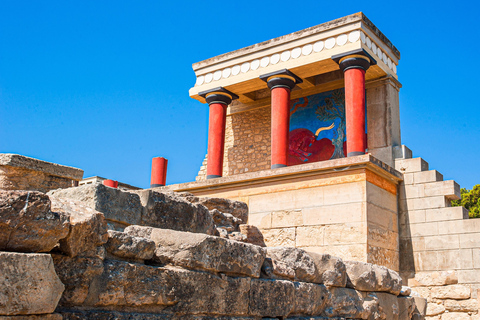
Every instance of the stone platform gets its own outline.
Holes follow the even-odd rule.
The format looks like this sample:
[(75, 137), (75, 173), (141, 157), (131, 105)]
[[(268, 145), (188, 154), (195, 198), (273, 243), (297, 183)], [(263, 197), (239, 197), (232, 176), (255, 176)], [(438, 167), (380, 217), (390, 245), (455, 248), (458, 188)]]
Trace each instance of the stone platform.
[(246, 202), (249, 208), (248, 223), (257, 227), (261, 230), (267, 246), (286, 246), (302, 248), (312, 252), (323, 253), (327, 252), (346, 259), (380, 264), (399, 271), (399, 256), (397, 202), (397, 187), (402, 178), (402, 174), (368, 154), (365, 155), (255, 172), (202, 181), (173, 185), (155, 189), (190, 192), (197, 196), (217, 197)]

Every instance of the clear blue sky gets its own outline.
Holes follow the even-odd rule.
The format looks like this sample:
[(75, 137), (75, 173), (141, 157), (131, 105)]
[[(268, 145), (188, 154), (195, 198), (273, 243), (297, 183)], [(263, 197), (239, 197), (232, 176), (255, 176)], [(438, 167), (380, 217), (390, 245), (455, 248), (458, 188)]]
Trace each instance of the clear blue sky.
[(417, 155), (425, 159), (447, 179), (454, 179), (467, 189), (480, 182), (479, 165), (480, 151), (479, 106), (480, 82), (477, 67), (479, 48), (478, 5), (473, 2), (404, 1), (222, 1), (9, 1), (0, 1), (0, 152), (17, 153), (83, 169), (86, 177), (98, 175), (142, 187), (149, 187), (151, 157), (163, 156), (169, 159), (167, 184), (193, 181), (206, 152), (207, 138), (207, 107), (188, 97), (188, 90), (195, 82), (192, 63), (360, 11), (364, 12), (401, 52), (398, 74), (403, 87), (400, 93), (402, 140)]

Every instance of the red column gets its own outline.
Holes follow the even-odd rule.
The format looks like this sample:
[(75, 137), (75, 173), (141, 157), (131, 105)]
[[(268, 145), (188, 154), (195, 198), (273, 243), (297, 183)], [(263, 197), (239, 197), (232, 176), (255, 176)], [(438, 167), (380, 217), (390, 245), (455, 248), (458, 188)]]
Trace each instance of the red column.
[(260, 79), (266, 82), (271, 91), (271, 168), (273, 169), (288, 166), (289, 133), (290, 107), (290, 93), (297, 83), (301, 83), (302, 81), (299, 77), (286, 69), (260, 76)]
[(103, 185), (114, 188), (118, 188), (118, 181), (116, 181), (109, 179), (103, 180)]
[(162, 157), (156, 157), (152, 159), (151, 180), (150, 188), (151, 187), (152, 188), (156, 187), (165, 186), (166, 184), (166, 179), (168, 160)]
[(347, 157), (365, 154), (366, 147), (365, 130), (365, 74), (370, 65), (370, 61), (367, 57), (359, 55), (354, 55), (345, 57), (340, 60), (340, 68), (344, 71), (345, 85), (345, 107), (346, 125), (347, 147)]
[(271, 90), (271, 168), (273, 169), (287, 166), (288, 154), (289, 129), (290, 111), (289, 113), (290, 103), (290, 88), (286, 87), (276, 87)]
[(222, 177), (225, 135), (226, 115), (227, 105), (222, 103), (211, 103), (209, 106), (209, 121), (208, 144), (207, 174), (207, 179)]
[(224, 151), (225, 135), (226, 115), (227, 107), (234, 99), (238, 99), (238, 96), (231, 92), (221, 87), (210, 90), (198, 94), (203, 97), (209, 105), (209, 120), (208, 143), (207, 175), (207, 179), (222, 177), (223, 169), (223, 161)]

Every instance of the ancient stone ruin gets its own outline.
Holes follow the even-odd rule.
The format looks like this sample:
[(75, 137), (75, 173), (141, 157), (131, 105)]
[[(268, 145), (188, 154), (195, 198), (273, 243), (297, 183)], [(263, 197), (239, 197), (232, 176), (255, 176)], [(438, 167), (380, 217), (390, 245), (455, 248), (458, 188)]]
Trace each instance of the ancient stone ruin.
[(166, 186), (167, 159), (159, 157), (153, 159), (151, 188), (143, 190), (108, 179), (94, 177), (81, 181), (84, 171), (17, 155), (0, 154), (0, 319), (18, 320), (37, 319), (194, 319), (199, 320), (310, 319), (479, 320), (480, 260), (480, 220), (469, 219), (464, 207), (451, 207), (451, 201), (460, 198), (460, 187), (453, 181), (443, 181), (443, 176), (401, 143), (398, 93), (401, 87), (397, 74), (400, 52), (362, 12), (193, 64), (197, 79), (189, 95), (210, 108), (208, 151), (196, 181)]
[(356, 261), (347, 261), (331, 255), (315, 253), (292, 247), (266, 247), (260, 230), (248, 224), (248, 207), (242, 202), (216, 198), (200, 198), (188, 193), (160, 192), (152, 189), (129, 192), (97, 184), (51, 190), (47, 193), (30, 190), (0, 190), (0, 319), (308, 319), (423, 319), (426, 308), (426, 299), (411, 295), (410, 289), (402, 286), (402, 280), (397, 272), (382, 266)]

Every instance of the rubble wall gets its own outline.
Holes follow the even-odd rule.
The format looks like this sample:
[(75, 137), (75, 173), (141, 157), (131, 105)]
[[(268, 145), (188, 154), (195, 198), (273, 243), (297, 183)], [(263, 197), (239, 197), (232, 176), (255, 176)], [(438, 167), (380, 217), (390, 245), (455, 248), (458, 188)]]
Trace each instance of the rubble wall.
[[(149, 193), (141, 195), (145, 210), (152, 216), (169, 220), (169, 228), (162, 228), (130, 224), (121, 231), (110, 229), (103, 213), (92, 208), (96, 207), (109, 212), (118, 212), (123, 205), (111, 200), (100, 205), (95, 204), (110, 195), (109, 190), (96, 185), (89, 192), (80, 187), (44, 194), (32, 191), (0, 191), (0, 230), (2, 235), (8, 233), (8, 238), (0, 242), (0, 319), (226, 319), (251, 320), (274, 319), (422, 319), (425, 312), (424, 298), (410, 296), (408, 288), (402, 287), (400, 275), (395, 271), (376, 265), (362, 262), (348, 261), (326, 254), (311, 253), (301, 249), (280, 247), (266, 248), (250, 243), (249, 236), (233, 240), (219, 232), (224, 228), (231, 235), (243, 218), (243, 206), (233, 201), (217, 199), (200, 199), (188, 194), (171, 194)], [(216, 235), (210, 235), (186, 225), (167, 212), (192, 208), (183, 215), (190, 217), (207, 212), (215, 222)], [(50, 223), (42, 225), (42, 232), (34, 232), (34, 228), (23, 228), (33, 221), (39, 221), (46, 216)], [(93, 202), (85, 201), (85, 194), (96, 194)]]

